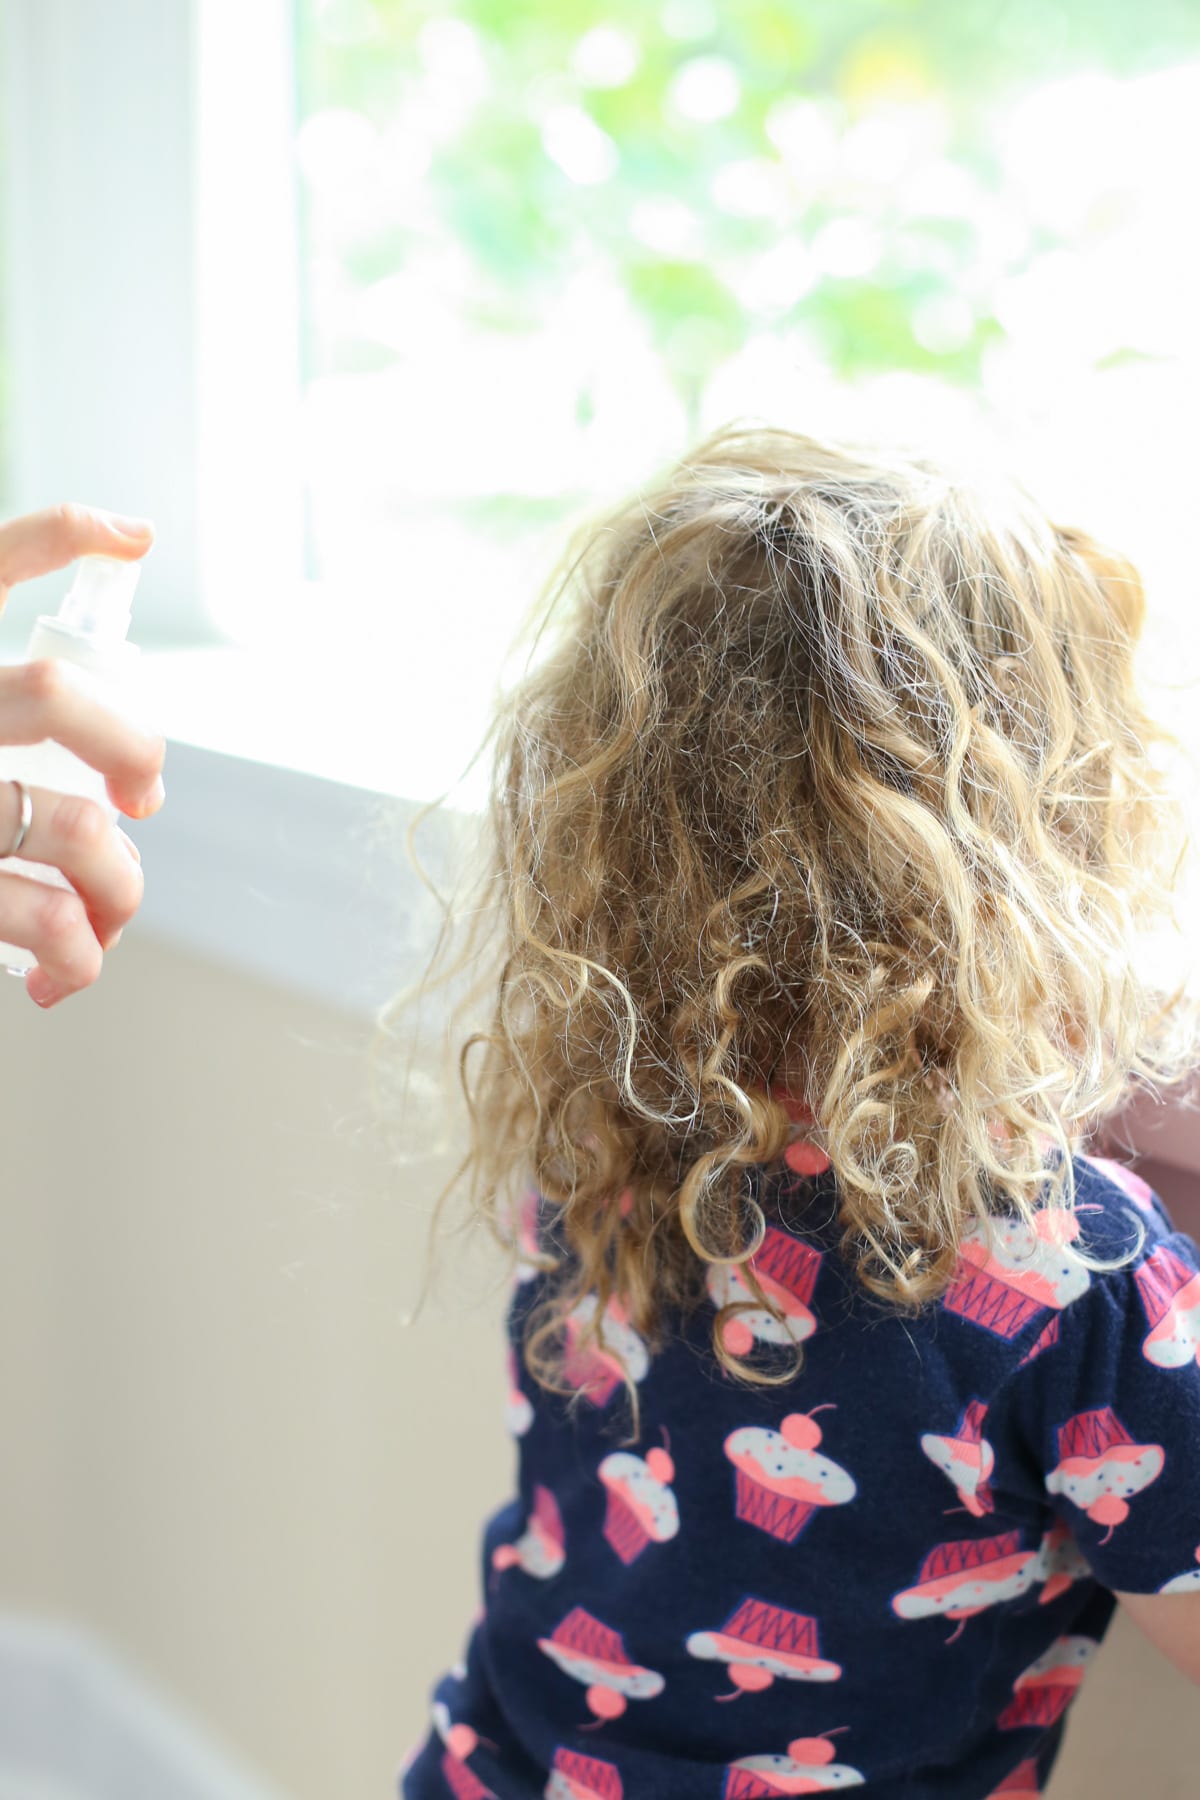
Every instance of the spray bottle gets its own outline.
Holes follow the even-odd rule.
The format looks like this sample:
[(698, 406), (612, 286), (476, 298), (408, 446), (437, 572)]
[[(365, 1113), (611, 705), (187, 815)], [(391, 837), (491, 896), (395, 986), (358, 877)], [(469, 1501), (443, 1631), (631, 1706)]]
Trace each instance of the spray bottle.
[[(127, 710), (140, 648), (127, 641), (133, 595), (142, 563), (95, 555), (80, 558), (73, 584), (56, 615), (40, 615), (32, 631), (25, 661), (53, 658), (63, 664), (64, 678), (112, 710)], [(109, 799), (104, 775), (57, 742), (47, 739), (28, 745), (0, 745), (0, 782), (16, 777), (32, 788), (38, 787), (95, 799), (115, 824), (119, 812)], [(15, 873), (75, 892), (72, 883), (56, 866), (13, 857), (0, 859), (0, 873)], [(11, 974), (24, 976), (36, 963), (35, 953), (24, 947), (0, 942), (0, 964)]]

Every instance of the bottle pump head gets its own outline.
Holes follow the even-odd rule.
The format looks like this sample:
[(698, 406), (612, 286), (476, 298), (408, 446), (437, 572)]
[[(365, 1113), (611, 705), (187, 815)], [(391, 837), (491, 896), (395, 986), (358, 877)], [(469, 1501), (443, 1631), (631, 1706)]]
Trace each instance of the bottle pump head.
[(103, 646), (124, 642), (129, 630), (133, 595), (141, 572), (141, 563), (98, 555), (80, 558), (74, 581), (56, 616), (56, 622), (63, 630), (90, 638)]

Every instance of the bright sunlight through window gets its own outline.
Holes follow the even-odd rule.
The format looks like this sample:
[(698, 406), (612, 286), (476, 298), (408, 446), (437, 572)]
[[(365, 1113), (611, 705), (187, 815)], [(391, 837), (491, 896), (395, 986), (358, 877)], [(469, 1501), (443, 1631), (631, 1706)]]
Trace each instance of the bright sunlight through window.
[[(1189, 424), (1197, 397), (1195, 234), (1190, 230), (1200, 67), (1164, 41), (1155, 67), (1119, 76), (1094, 52), (1067, 55), (1048, 16), (1013, 8), (1033, 34), (1007, 53), (989, 10), (983, 35), (960, 31), (949, 54), (932, 9), (897, 33), (891, 9), (848, 3), (816, 31), (784, 3), (719, 10), (701, 0), (671, 0), (653, 11), (623, 0), (582, 30), (575, 9), (547, 0), (510, 9), (482, 0), (456, 8), (350, 0), (302, 0), (297, 24), (304, 362), (301, 445), (308, 505), (310, 577), (406, 668), (428, 659), (486, 690), (507, 635), (576, 512), (624, 489), (728, 416), (751, 413), (797, 429), (895, 431), (966, 443), (982, 422), (1051, 505), (1131, 548), (1143, 564), (1178, 655), (1191, 621)], [(443, 709), (442, 679), (405, 688)]]

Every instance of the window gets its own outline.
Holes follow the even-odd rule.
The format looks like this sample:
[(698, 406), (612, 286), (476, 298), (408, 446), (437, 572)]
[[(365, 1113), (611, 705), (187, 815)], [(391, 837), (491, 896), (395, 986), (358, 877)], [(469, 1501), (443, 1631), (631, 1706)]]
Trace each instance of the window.
[[(149, 882), (145, 922), (339, 1001), (382, 995), (369, 933), (351, 941), (340, 921), (361, 902), (357, 858), (326, 854), (337, 819), (315, 812), (335, 794), (377, 788), (416, 801), (452, 786), (482, 725), (517, 615), (548, 573), (569, 523), (649, 477), (695, 436), (732, 416), (759, 416), (804, 430), (921, 432), (967, 441), (980, 423), (1061, 518), (1092, 526), (1139, 560), (1151, 584), (1147, 669), (1178, 684), (1156, 691), (1160, 707), (1200, 747), (1195, 720), (1192, 419), (1200, 415), (1192, 173), (1200, 165), (1200, 12), (1175, 0), (990, 0), (898, 8), (892, 0), (611, 0), (586, 16), (564, 0), (5, 0), (0, 8), (0, 438), (1, 506), (17, 510), (71, 497), (156, 520), (158, 541), (137, 595), (134, 635), (154, 656), (160, 716), (177, 743), (169, 788), (184, 804), (139, 829), (158, 882)], [(278, 923), (309, 890), (315, 816), (321, 868), (345, 865), (345, 892), (312, 900), (319, 916), (288, 947)], [(58, 600), (60, 581), (18, 589), (0, 619), (0, 657), (21, 655), (33, 616)], [(478, 775), (453, 789), (459, 805), (478, 804)]]
[[(586, 19), (558, 0), (213, 0), (78, 7), (69, 0), (8, 0), (4, 44), (4, 435), (11, 507), (70, 494), (155, 516), (160, 538), (140, 595), (137, 632), (147, 645), (225, 644), (336, 668), (338, 694), (361, 719), (360, 683), (388, 696), (387, 729), (427, 736), (445, 762), (474, 741), (517, 614), (540, 584), (574, 516), (628, 489), (724, 418), (749, 414), (817, 430), (919, 430), (962, 441), (982, 423), (1058, 514), (1097, 527), (1140, 560), (1152, 585), (1152, 630), (1176, 674), (1192, 654), (1190, 425), (1200, 393), (1195, 333), (1198, 273), (1189, 181), (1200, 146), (1200, 16), (1167, 0), (1063, 0), (898, 9), (882, 0), (612, 2)], [(22, 598), (0, 641), (18, 654), (34, 605)]]
[(724, 8), (702, 0), (616, 0), (586, 20), (559, 0), (462, 0), (452, 8), (419, 0), (299, 0), (296, 19), (304, 325), (302, 427), (310, 573), (335, 593), (337, 617), (361, 616), (400, 670), (414, 659), (431, 706), (462, 676), (464, 639), (489, 682), (517, 607), (532, 595), (573, 513), (632, 484), (725, 417), (744, 413), (827, 430), (918, 427), (960, 441), (982, 423), (1060, 515), (1106, 532), (1142, 562), (1177, 657), (1181, 624), (1191, 629), (1189, 421), (1200, 393), (1194, 314), (1199, 296), (1190, 189), (1200, 135), (1200, 26), (1167, 5), (964, 6), (897, 10), (873, 1), (803, 7), (765, 0)]

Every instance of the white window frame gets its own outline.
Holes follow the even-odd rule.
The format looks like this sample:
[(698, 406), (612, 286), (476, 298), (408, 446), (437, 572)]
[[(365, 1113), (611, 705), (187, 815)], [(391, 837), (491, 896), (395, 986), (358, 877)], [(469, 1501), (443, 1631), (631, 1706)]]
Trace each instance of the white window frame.
[[(378, 685), (375, 705), (368, 657), (340, 665), (335, 620), (324, 644), (298, 633), (270, 656), (234, 645), (221, 627), (264, 591), (282, 616), (304, 594), (296, 183), (292, 158), (294, 17), (291, 0), (10, 0), (0, 6), (0, 296), (8, 397), (4, 426), (9, 514), (71, 498), (153, 518), (159, 535), (138, 591), (132, 637), (142, 645), (148, 707), (167, 733), (167, 803), (158, 818), (128, 827), (143, 849), (147, 893), (134, 929), (366, 1017), (418, 972), (429, 898), (402, 855), (392, 858), (369, 823), (391, 796), (397, 835), (418, 804), (453, 784), (457, 771), (435, 766)], [(0, 660), (20, 659), (34, 618), (58, 605), (61, 576), (17, 588), (0, 627)]]

